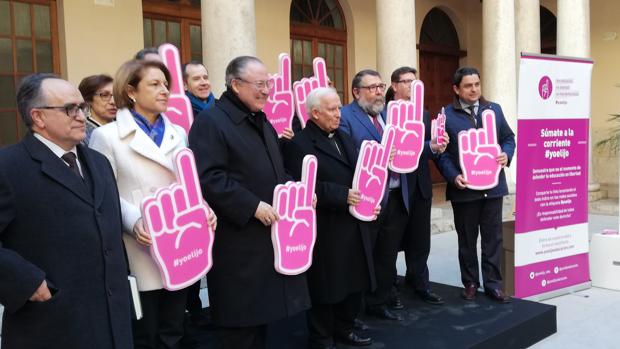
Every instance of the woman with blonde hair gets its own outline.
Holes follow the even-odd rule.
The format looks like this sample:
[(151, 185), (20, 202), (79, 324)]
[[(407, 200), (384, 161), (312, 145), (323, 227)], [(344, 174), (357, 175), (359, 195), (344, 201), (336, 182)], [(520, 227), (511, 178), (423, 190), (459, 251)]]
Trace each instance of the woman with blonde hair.
[[(167, 109), (171, 79), (169, 71), (162, 62), (150, 60), (132, 60), (122, 65), (114, 78), (114, 98), (119, 108), (116, 121), (94, 130), (90, 142), (90, 147), (102, 153), (109, 159), (117, 180), (121, 205), (125, 243), (131, 273), (136, 276), (144, 315), (142, 319), (133, 323), (133, 328), (135, 348), (178, 348), (184, 332), (183, 324), (186, 299), (186, 289), (170, 291), (164, 289), (160, 272), (149, 251), (152, 241), (143, 224), (140, 206), (143, 198), (153, 194), (160, 188), (165, 187), (176, 181), (173, 162), (174, 151), (187, 146), (186, 134), (182, 128), (172, 123), (163, 113)], [(215, 215), (211, 212), (208, 223), (214, 228), (216, 220)]]

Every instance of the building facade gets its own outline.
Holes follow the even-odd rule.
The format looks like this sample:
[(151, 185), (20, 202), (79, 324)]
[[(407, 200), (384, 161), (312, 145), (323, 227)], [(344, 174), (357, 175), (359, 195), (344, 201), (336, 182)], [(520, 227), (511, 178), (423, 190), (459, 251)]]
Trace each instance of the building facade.
[[(403, 65), (415, 66), (426, 87), (425, 105), (433, 115), (452, 99), (451, 76), (458, 66), (475, 66), (481, 71), (484, 96), (502, 105), (512, 127), (516, 132), (517, 79), (520, 52), (556, 54), (594, 59), (591, 128), (592, 145), (608, 137), (617, 124), (608, 120), (611, 114), (620, 114), (620, 70), (614, 61), (620, 56), (620, 24), (614, 16), (620, 12), (620, 2), (597, 0), (241, 0), (0, 0), (0, 141), (0, 146), (16, 142), (25, 131), (16, 111), (14, 94), (21, 77), (33, 72), (54, 72), (76, 84), (85, 76), (102, 73), (113, 75), (118, 67), (143, 47), (169, 42), (179, 46), (183, 61), (202, 60), (208, 68), (214, 92), (218, 96), (224, 89), (224, 68), (231, 58), (242, 54), (257, 55), (275, 74), (279, 52), (288, 52), (292, 56), (294, 79), (312, 74), (312, 58), (319, 55), (326, 59), (329, 74), (343, 101), (351, 101), (350, 82), (355, 72), (365, 68), (377, 69), (387, 81), (392, 70)], [(597, 189), (600, 183), (612, 196), (617, 195), (618, 173), (618, 155), (593, 145), (591, 161), (591, 189)]]

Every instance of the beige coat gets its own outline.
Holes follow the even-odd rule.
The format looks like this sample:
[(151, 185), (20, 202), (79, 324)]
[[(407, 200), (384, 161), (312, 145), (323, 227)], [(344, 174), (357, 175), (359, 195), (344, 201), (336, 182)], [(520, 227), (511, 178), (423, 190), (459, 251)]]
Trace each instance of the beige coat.
[(123, 231), (123, 237), (126, 247), (131, 273), (136, 276), (139, 290), (145, 291), (155, 290), (163, 288), (162, 278), (158, 268), (150, 254), (149, 248), (138, 243), (133, 232), (133, 226), (142, 215), (140, 209), (142, 199), (155, 193), (159, 188), (167, 186), (176, 180), (174, 172), (173, 157), (175, 151), (187, 145), (186, 134), (182, 128), (173, 124), (164, 115), (165, 131), (161, 147), (157, 146), (139, 127), (128, 109), (121, 109), (117, 114), (116, 121), (98, 128), (93, 133), (90, 140), (89, 146), (105, 155), (111, 163), (117, 181), (121, 204)]

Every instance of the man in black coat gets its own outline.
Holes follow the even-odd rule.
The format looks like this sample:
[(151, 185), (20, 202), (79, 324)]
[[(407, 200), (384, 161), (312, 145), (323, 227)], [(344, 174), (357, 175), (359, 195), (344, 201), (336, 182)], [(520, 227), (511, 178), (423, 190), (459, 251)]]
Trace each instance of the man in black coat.
[(357, 158), (357, 154), (352, 138), (338, 130), (340, 119), (340, 98), (333, 88), (319, 88), (312, 91), (307, 98), (306, 107), (310, 118), (305, 128), (284, 146), (284, 158), (286, 167), (298, 181), (301, 177), (303, 159), (308, 153), (317, 156), (318, 166), (316, 189), (317, 201), (317, 238), (313, 255), (313, 263), (307, 274), (310, 293), (313, 305), (307, 314), (309, 332), (310, 348), (333, 348), (334, 340), (351, 345), (368, 345), (372, 343), (372, 339), (362, 337), (353, 332), (353, 322), (361, 307), (362, 292), (374, 288), (375, 284), (371, 238), (372, 226), (353, 217), (349, 212), (349, 205), (354, 205), (360, 201), (359, 191), (351, 189)]
[(287, 276), (277, 273), (274, 267), (274, 252), (269, 228), (279, 217), (271, 204), (275, 186), (288, 180), (279, 148), (277, 134), (261, 110), (265, 104), (269, 91), (269, 82), (267, 70), (263, 63), (255, 57), (243, 56), (232, 59), (226, 70), (226, 90), (213, 108), (203, 111), (196, 119), (190, 131), (189, 138), (190, 147), (194, 152), (204, 197), (220, 218), (213, 248), (213, 267), (207, 276), (213, 320), (218, 327), (217, 335), (219, 348), (262, 348), (265, 344), (266, 324), (293, 315), (309, 308), (310, 302), (305, 275)]
[(5, 306), (2, 333), (2, 349), (53, 348), (132, 348), (130, 298), (127, 277), (127, 268), (121, 236), (121, 221), (119, 199), (113, 172), (106, 157), (79, 144), (85, 136), (85, 111), (88, 107), (78, 90), (68, 82), (50, 74), (36, 74), (24, 78), (17, 95), (18, 107), (24, 122), (31, 130), (20, 143), (0, 149), (0, 303)]
[[(414, 289), (416, 294), (425, 302), (438, 305), (443, 303), (442, 298), (431, 290), (427, 262), (430, 252), (431, 238), (430, 220), (432, 201), (432, 184), (429, 167), (429, 160), (437, 158), (439, 154), (445, 151), (449, 139), (447, 135), (443, 145), (437, 145), (437, 139), (431, 136), (431, 122), (429, 113), (425, 110), (423, 114), (423, 120), (425, 128), (425, 142), (417, 170), (407, 175), (409, 203), (409, 222), (405, 230), (403, 245), (407, 269), (406, 280)], [(417, 69), (407, 66), (396, 69), (391, 76), (391, 86), (394, 93), (394, 100), (411, 100), (411, 83), (416, 79)]]

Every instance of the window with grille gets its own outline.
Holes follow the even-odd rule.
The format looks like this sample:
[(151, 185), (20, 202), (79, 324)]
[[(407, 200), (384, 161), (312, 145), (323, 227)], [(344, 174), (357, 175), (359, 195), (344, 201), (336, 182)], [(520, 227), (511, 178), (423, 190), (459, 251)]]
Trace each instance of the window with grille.
[(179, 50), (182, 62), (187, 62), (191, 60), (203, 61), (202, 56), (201, 20), (200, 7), (200, 0), (143, 0), (143, 13), (144, 47), (156, 47), (164, 43), (170, 43), (175, 45)]
[(346, 25), (343, 13), (337, 0), (293, 0), (291, 4), (290, 17), (290, 26), (293, 79), (296, 80), (313, 75), (312, 61), (314, 57), (323, 57), (326, 62), (328, 75), (341, 98), (343, 104), (348, 101), (347, 87)]
[(0, 0), (0, 143), (0, 147), (17, 142), (27, 131), (17, 111), (16, 100), (16, 90), (23, 77), (36, 72), (59, 73), (56, 13), (56, 1), (30, 0), (13, 1), (9, 0)]

